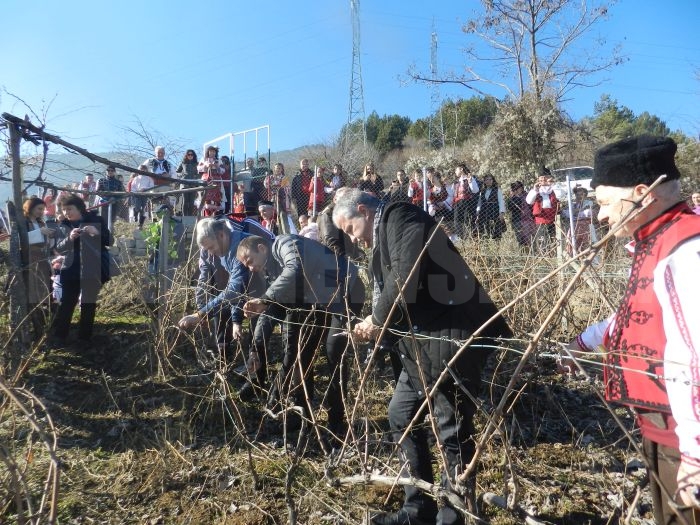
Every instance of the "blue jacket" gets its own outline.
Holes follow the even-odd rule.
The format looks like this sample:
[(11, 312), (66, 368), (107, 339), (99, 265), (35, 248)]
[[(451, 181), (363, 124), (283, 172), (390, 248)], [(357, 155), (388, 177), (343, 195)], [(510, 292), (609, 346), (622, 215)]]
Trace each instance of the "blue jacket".
[[(200, 250), (199, 267), (200, 271), (197, 287), (197, 300), (200, 314), (216, 314), (225, 305), (231, 306), (232, 321), (239, 323), (243, 321), (243, 316), (241, 306), (246, 294), (259, 295), (260, 287), (250, 287), (251, 277), (246, 267), (237, 260), (236, 253), (240, 240), (247, 236), (256, 235), (273, 240), (274, 238), (270, 232), (261, 227), (259, 223), (250, 219), (246, 219), (242, 221), (233, 221), (226, 219), (220, 219), (227, 221), (227, 225), (230, 230), (230, 243), (228, 253), (217, 262), (216, 257), (205, 250)], [(217, 295), (201, 306), (210, 284), (218, 265), (228, 273), (228, 280), (225, 286)]]

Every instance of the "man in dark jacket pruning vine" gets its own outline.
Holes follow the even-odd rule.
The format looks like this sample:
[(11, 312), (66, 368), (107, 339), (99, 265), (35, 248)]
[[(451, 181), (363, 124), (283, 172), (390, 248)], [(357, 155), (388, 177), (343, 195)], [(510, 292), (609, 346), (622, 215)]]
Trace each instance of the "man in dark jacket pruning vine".
[[(422, 424), (409, 427), (431, 389), (438, 385), (428, 405), (443, 455), (442, 484), (445, 489), (454, 489), (456, 477), (474, 455), (473, 418), (476, 409), (465, 389), (474, 397), (478, 394), (482, 368), (490, 350), (496, 344), (493, 338), (510, 337), (511, 331), (503, 318), (497, 315), (475, 341), (457, 356), (458, 349), (476, 330), (497, 313), (496, 307), (445, 233), (430, 215), (412, 204), (400, 202), (385, 205), (376, 198), (358, 190), (350, 190), (337, 200), (333, 214), (334, 223), (352, 238), (372, 248), (371, 269), (374, 281), (372, 314), (352, 328), (356, 337), (367, 340), (379, 338), (382, 326), (387, 328), (384, 339), (400, 339), (398, 347), (403, 367), (388, 409), (389, 421), (394, 438), (399, 444), (408, 464), (410, 476), (430, 482), (433, 480), (427, 430)], [(372, 516), (372, 523), (377, 525), (456, 524), (465, 521), (448, 503), (440, 507), (431, 497), (412, 486), (406, 486), (403, 507), (395, 513)], [(456, 356), (448, 375), (438, 384), (438, 380), (447, 365)]]

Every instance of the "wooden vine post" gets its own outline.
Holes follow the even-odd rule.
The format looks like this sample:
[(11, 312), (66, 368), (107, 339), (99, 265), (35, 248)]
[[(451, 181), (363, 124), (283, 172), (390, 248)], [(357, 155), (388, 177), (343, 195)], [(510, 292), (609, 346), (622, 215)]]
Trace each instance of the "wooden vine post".
[(21, 136), (19, 125), (14, 123), (8, 123), (10, 138), (10, 153), (12, 161), (12, 176), (13, 200), (7, 204), (12, 231), (10, 239), (8, 295), (10, 307), (10, 326), (12, 337), (10, 348), (9, 363), (17, 365), (19, 361), (28, 351), (30, 340), (27, 319), (27, 302), (26, 271), (28, 267), (28, 245), (27, 228), (22, 213), (22, 177), (20, 153)]

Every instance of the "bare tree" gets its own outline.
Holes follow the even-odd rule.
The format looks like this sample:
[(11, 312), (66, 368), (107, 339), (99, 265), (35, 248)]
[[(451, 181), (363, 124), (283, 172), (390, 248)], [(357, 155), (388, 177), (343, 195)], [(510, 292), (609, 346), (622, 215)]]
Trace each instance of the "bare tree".
[[(616, 1), (601, 2), (594, 0), (482, 0), (484, 11), (470, 20), (462, 28), (467, 35), (478, 37), (466, 50), (467, 58), (464, 75), (453, 74), (437, 81), (461, 84), (483, 94), (477, 85), (485, 83), (500, 86), (510, 98), (518, 100), (528, 92), (534, 93), (537, 101), (549, 96), (560, 102), (572, 88), (596, 85), (602, 81), (596, 74), (607, 70), (623, 61), (617, 46), (609, 53), (600, 52), (606, 41), (593, 33), (594, 27), (609, 16), (609, 7)], [(414, 80), (434, 82), (429, 76), (410, 73)], [(485, 66), (495, 66), (495, 70), (487, 74), (481, 70)]]
[(152, 157), (156, 146), (163, 146), (171, 162), (177, 163), (182, 156), (182, 152), (188, 147), (184, 139), (169, 137), (152, 128), (139, 117), (134, 115), (132, 122), (119, 127), (123, 135), (122, 140), (114, 145), (115, 150), (125, 163), (129, 163), (136, 166), (145, 159)]

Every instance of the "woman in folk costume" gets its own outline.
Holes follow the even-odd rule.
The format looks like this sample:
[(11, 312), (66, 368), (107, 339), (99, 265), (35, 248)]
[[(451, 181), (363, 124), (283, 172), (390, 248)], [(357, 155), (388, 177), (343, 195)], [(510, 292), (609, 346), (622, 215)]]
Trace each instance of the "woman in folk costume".
[(45, 313), (39, 308), (42, 304), (48, 306), (49, 302), (51, 286), (51, 271), (48, 259), (48, 237), (55, 237), (55, 230), (47, 227), (44, 221), (44, 214), (46, 206), (43, 200), (37, 197), (31, 197), (22, 204), (28, 233), (28, 260), (27, 285), (27, 303), (37, 339), (42, 335), (45, 322)]
[(232, 193), (231, 212), (235, 214), (244, 215), (246, 214), (245, 199), (244, 193), (242, 190), (242, 186), (235, 183), (233, 183), (232, 189)]
[(537, 181), (532, 189), (527, 193), (526, 200), (527, 204), (531, 205), (536, 227), (535, 237), (534, 241), (537, 246), (538, 251), (543, 255), (549, 253), (554, 247), (556, 229), (555, 220), (559, 210), (559, 203), (552, 186), (549, 176), (549, 170), (543, 167), (543, 172), (538, 176)]
[(278, 219), (274, 204), (270, 201), (264, 200), (260, 201), (258, 209), (260, 217), (260, 222), (263, 228), (271, 232), (276, 236), (279, 234), (278, 224)]
[(427, 168), (428, 179), (431, 183), (431, 187), (428, 191), (428, 213), (438, 219), (444, 217), (447, 222), (452, 218), (452, 209), (450, 201), (450, 197), (447, 186), (443, 182), (441, 174), (432, 168)]
[(477, 209), (477, 222), (480, 235), (484, 235), (493, 239), (500, 239), (505, 229), (505, 214), (506, 210), (505, 203), (502, 192), (494, 176), (488, 174), (484, 176), (482, 189), (479, 194)]
[(574, 254), (574, 246), (577, 253), (590, 247), (590, 245), (598, 240), (595, 229), (595, 223), (597, 212), (594, 202), (587, 198), (588, 192), (586, 188), (578, 186), (574, 188), (575, 199), (571, 202), (571, 212), (568, 206), (563, 207), (561, 214), (570, 224), (567, 234), (567, 250), (570, 256)]
[(264, 186), (266, 190), (266, 200), (271, 201), (281, 211), (286, 212), (291, 208), (290, 203), (290, 179), (286, 177), (283, 163), (278, 162), (274, 164), (272, 172), (268, 174), (264, 180)]
[(223, 180), (224, 170), (218, 158), (218, 148), (213, 146), (209, 146), (206, 151), (205, 157), (198, 163), (197, 171), (201, 174), (201, 179), (206, 182), (211, 183), (216, 183), (216, 186), (209, 188), (204, 191), (202, 207), (202, 216), (212, 216), (224, 209), (223, 203), (225, 196), (223, 185)]
[[(409, 185), (407, 193), (411, 201), (411, 203), (422, 208), (424, 207), (424, 201), (423, 174), (422, 169), (418, 168), (414, 170), (414, 176)], [(429, 188), (431, 183), (426, 182)]]

